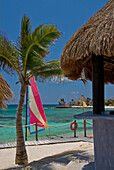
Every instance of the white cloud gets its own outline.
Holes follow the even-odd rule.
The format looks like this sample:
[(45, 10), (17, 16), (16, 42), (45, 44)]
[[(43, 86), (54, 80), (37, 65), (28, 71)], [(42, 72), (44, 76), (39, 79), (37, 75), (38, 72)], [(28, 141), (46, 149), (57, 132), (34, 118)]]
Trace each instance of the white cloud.
[(71, 94), (74, 95), (78, 95), (80, 93), (77, 91), (72, 91)]

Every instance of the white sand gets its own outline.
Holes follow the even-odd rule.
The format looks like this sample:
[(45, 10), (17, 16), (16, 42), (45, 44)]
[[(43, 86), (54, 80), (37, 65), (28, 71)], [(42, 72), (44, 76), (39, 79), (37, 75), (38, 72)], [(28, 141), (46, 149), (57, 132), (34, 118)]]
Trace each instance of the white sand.
[[(88, 164), (92, 164), (89, 162), (93, 161), (93, 144), (88, 142), (74, 142), (72, 143), (68, 143), (56, 144), (48, 145), (30, 146), (26, 146), (27, 150), (29, 162), (29, 164), (27, 164), (25, 169), (30, 169), (31, 166), (33, 170), (45, 169), (43, 170), (62, 170), (67, 169), (74, 170), (72, 169), (78, 170), (82, 169), (82, 167), (87, 165)], [(16, 169), (20, 167), (21, 168), (25, 166), (21, 166), (15, 165), (15, 160), (16, 148), (11, 148), (9, 149), (0, 149), (0, 169), (5, 169), (9, 168), (13, 169), (15, 167)]]

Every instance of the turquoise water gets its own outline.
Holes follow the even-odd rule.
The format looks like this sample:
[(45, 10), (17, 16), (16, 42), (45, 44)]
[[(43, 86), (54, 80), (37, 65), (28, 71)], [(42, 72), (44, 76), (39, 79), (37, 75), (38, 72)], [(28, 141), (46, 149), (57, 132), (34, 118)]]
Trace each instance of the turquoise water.
[[(72, 117), (76, 114), (82, 113), (83, 111), (82, 109), (70, 108), (56, 108), (56, 105), (44, 105), (44, 109), (47, 120), (49, 125), (59, 125), (67, 123), (71, 123), (75, 119)], [(45, 130), (38, 133), (38, 139), (56, 138), (59, 137), (73, 137), (74, 133), (70, 128), (70, 124), (66, 126), (51, 127), (48, 129)], [(1, 110), (0, 115), (0, 125), (13, 126), (17, 125), (16, 124), (16, 117), (17, 105), (9, 105), (6, 110)], [(2, 127), (0, 127), (0, 143), (11, 142), (17, 141), (16, 140), (16, 128)], [(81, 119), (77, 120), (78, 125), (77, 131), (76, 132), (77, 136), (83, 136), (84, 132), (84, 123), (82, 122), (78, 122), (78, 121), (82, 121), (84, 120)], [(92, 125), (87, 123), (87, 136), (91, 136), (92, 134)], [(23, 124), (24, 125), (25, 125), (26, 119), (26, 107), (24, 107), (23, 116), (23, 120), (22, 118)], [(35, 140), (35, 134), (27, 136), (28, 140)], [(25, 128), (23, 128), (24, 134), (25, 136)], [(85, 109), (84, 111), (90, 110), (92, 109)], [(87, 120), (90, 122), (92, 122), (92, 120)], [(50, 133), (49, 134), (49, 129), (50, 129)]]

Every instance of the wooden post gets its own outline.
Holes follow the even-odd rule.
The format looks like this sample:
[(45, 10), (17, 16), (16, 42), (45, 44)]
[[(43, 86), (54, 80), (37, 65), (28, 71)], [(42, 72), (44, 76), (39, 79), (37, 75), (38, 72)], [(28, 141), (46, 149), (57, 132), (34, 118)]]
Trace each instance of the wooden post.
[(74, 137), (76, 137), (76, 119), (74, 122)]
[(86, 137), (86, 120), (84, 120), (84, 137)]
[(37, 122), (36, 123), (36, 141), (38, 141), (38, 132), (37, 134), (38, 129)]
[(49, 138), (51, 138), (50, 127), (49, 128)]
[(101, 111), (104, 111), (104, 65), (103, 56), (96, 56), (94, 53), (92, 57), (93, 69), (93, 79), (92, 84), (93, 82), (92, 86), (93, 84), (93, 114), (101, 114)]

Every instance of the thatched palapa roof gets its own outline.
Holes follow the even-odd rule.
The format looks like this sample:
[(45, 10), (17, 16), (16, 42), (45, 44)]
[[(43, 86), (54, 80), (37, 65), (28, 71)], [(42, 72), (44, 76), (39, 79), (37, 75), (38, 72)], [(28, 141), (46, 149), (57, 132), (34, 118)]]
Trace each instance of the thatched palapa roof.
[(94, 54), (100, 57), (102, 54), (107, 61), (111, 61), (111, 64), (105, 62), (104, 65), (104, 79), (105, 83), (110, 83), (114, 84), (114, 0), (110, 0), (106, 5), (93, 16), (78, 30), (74, 33), (70, 39), (66, 44), (63, 50), (61, 57), (61, 67), (65, 76), (72, 80), (76, 80), (81, 77), (82, 72), (84, 72), (85, 79), (92, 80), (92, 55)]
[(1, 74), (0, 75), (0, 108), (5, 109), (3, 108), (7, 107), (6, 102), (8, 102), (9, 98), (12, 99), (13, 99), (13, 95), (9, 85), (7, 83), (3, 78)]
[(82, 107), (83, 105), (83, 100), (85, 103), (87, 99), (83, 96), (85, 95), (81, 95), (77, 101), (76, 100), (75, 105), (78, 105), (78, 102)]

